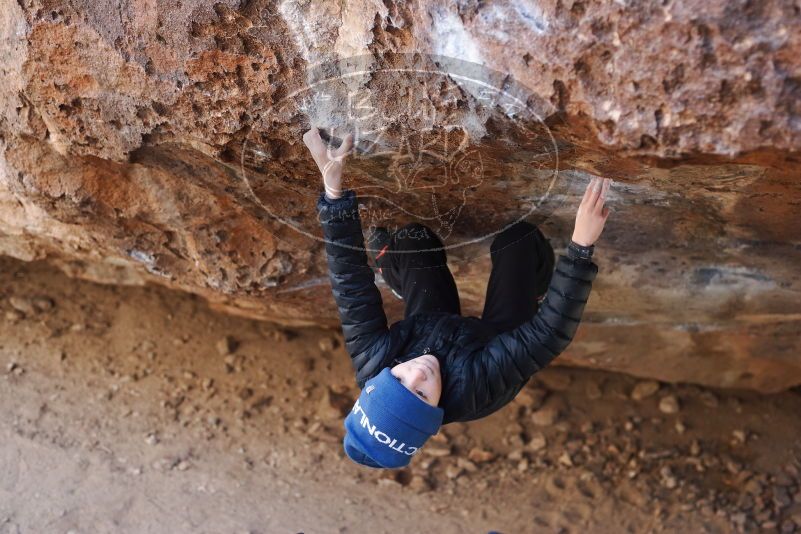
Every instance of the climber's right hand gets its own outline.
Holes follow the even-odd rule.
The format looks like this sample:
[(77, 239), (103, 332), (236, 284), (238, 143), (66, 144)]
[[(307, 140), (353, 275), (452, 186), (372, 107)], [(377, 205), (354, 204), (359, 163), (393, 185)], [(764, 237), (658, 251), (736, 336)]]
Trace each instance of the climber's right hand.
[(326, 194), (329, 199), (338, 199), (342, 194), (342, 173), (345, 159), (351, 152), (353, 145), (353, 135), (349, 134), (343, 140), (339, 148), (334, 149), (325, 143), (321, 137), (317, 126), (313, 125), (311, 129), (303, 135), (303, 139), (318, 167), (322, 175)]
[(603, 206), (612, 180), (605, 178), (593, 177), (586, 189), (578, 210), (572, 240), (579, 245), (586, 246), (593, 245), (600, 235), (610, 212), (609, 208)]

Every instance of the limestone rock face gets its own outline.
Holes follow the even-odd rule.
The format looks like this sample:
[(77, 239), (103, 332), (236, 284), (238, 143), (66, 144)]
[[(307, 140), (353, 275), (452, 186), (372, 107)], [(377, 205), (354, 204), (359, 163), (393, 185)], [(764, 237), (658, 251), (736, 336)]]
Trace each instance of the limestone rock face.
[[(791, 1), (665, 2), (511, 1), (403, 2), (394, 0), (202, 2), (0, 0), (0, 253), (28, 260), (47, 259), (76, 277), (117, 284), (157, 283), (198, 294), (234, 313), (292, 324), (337, 324), (314, 207), (320, 188), (319, 174), (300, 139), (311, 124), (359, 132), (359, 149), (348, 163), (348, 181), (363, 201), (365, 226), (423, 221), (443, 236), (467, 314), (480, 315), (490, 265), (487, 252), (491, 237), (508, 223), (524, 217), (540, 225), (558, 253), (564, 251), (583, 188), (593, 174), (614, 178), (610, 219), (595, 251), (600, 271), (578, 335), (558, 362), (627, 372), (645, 377), (775, 391), (801, 383), (801, 241), (798, 222), (801, 211), (801, 5)], [(401, 318), (402, 305), (383, 287), (391, 321)]]

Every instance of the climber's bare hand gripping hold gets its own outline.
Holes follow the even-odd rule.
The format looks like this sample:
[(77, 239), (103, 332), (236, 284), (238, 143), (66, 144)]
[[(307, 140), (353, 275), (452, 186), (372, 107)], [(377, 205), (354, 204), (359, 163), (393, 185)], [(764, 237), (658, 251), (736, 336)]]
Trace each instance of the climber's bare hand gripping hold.
[[(345, 340), (361, 393), (345, 422), (344, 449), (349, 458), (360, 464), (380, 468), (402, 468), (441, 424), (478, 419), (491, 414), (511, 401), (534, 373), (545, 367), (572, 342), (598, 270), (591, 255), (610, 212), (604, 205), (611, 180), (592, 178), (579, 205), (573, 235), (565, 253), (556, 258), (548, 241), (536, 226), (526, 222), (514, 223), (495, 236), (490, 248), (492, 267), (482, 318), (462, 316), (456, 287), (446, 263), (445, 249), (437, 236), (426, 226), (411, 223), (394, 234), (378, 228), (365, 247), (355, 192), (342, 187), (342, 170), (354, 140), (348, 135), (337, 149), (329, 148), (315, 127), (302, 136), (324, 178), (324, 189), (316, 203), (324, 235), (329, 274)], [(385, 283), (405, 302), (405, 319), (388, 326), (374, 272), (368, 264), (368, 252)]]

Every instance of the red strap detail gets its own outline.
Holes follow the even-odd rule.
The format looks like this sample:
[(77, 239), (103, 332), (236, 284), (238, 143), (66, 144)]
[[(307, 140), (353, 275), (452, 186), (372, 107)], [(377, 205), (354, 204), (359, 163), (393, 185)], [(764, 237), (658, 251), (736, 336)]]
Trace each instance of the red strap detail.
[(387, 250), (389, 245), (385, 245), (380, 251), (379, 253), (375, 258), (376, 261), (385, 254), (386, 250)]

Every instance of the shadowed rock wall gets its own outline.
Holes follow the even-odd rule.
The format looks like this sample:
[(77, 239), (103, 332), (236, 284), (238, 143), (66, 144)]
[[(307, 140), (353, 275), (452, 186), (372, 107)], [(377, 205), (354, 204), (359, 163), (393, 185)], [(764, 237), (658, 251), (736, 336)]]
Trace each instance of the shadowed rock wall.
[[(117, 284), (158, 283), (200, 295), (231, 312), (293, 324), (337, 324), (313, 209), (320, 177), (299, 139), (312, 120), (340, 128), (359, 120), (373, 129), (374, 152), (352, 158), (348, 175), (378, 222), (397, 223), (428, 216), (433, 198), (439, 232), (444, 233), (466, 313), (479, 315), (489, 269), (488, 238), (508, 220), (524, 216), (541, 226), (559, 254), (567, 243), (581, 192), (592, 174), (613, 177), (612, 214), (595, 253), (600, 270), (579, 334), (559, 361), (672, 380), (773, 391), (801, 383), (801, 244), (798, 221), (801, 210), (801, 9), (797, 2), (454, 2), (333, 1), (291, 2), (57, 2), (0, 0), (0, 253), (28, 260), (47, 258), (73, 276)], [(452, 71), (443, 56), (483, 66), (482, 76), (502, 92), (522, 95), (527, 114), (485, 99), (482, 91), (429, 70)], [(348, 57), (369, 62), (362, 75), (342, 77)], [(401, 317), (400, 303), (384, 292), (392, 320)], [(344, 109), (370, 109), (370, 118), (350, 116)], [(331, 101), (316, 82), (331, 78)]]

